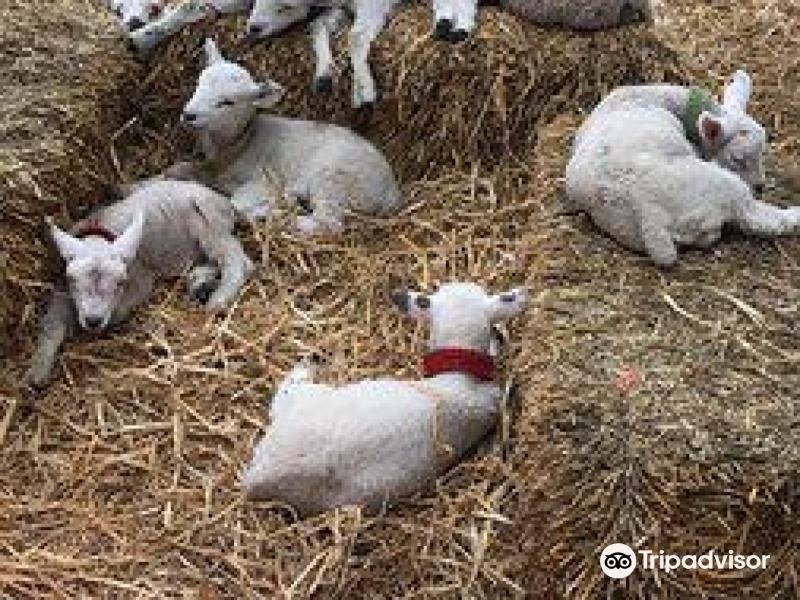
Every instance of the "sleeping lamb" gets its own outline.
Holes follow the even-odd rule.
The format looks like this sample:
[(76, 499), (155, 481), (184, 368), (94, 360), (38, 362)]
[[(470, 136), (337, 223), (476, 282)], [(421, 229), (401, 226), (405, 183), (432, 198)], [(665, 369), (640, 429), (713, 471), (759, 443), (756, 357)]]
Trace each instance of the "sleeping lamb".
[(331, 51), (330, 36), (337, 31), (347, 10), (355, 16), (350, 35), (350, 55), (353, 72), (352, 103), (354, 108), (370, 107), (376, 101), (377, 91), (368, 60), (371, 45), (384, 26), (392, 11), (400, 0), (183, 0), (173, 9), (165, 13), (163, 17), (132, 33), (130, 40), (140, 54), (146, 55), (158, 44), (166, 38), (187, 25), (214, 14), (226, 14), (250, 12), (247, 28), (247, 37), (252, 41), (272, 36), (281, 32), (293, 25), (307, 20), (311, 22), (312, 41), (317, 64), (314, 86), (315, 90), (326, 91), (331, 89), (334, 60)]
[(664, 85), (622, 87), (612, 92), (593, 112), (577, 133), (566, 173), (567, 200), (574, 208), (586, 211), (598, 226), (628, 248), (646, 253), (660, 266), (671, 266), (678, 260), (678, 246), (706, 247), (719, 240), (723, 226), (731, 224), (748, 233), (767, 237), (800, 232), (800, 207), (783, 209), (757, 200), (753, 194), (763, 186), (762, 154), (766, 139), (764, 129), (745, 112), (751, 91), (751, 80), (745, 72), (739, 70), (725, 90), (723, 103), (719, 104), (701, 89)]
[(282, 87), (275, 82), (256, 83), (245, 68), (223, 58), (214, 42), (208, 39), (205, 46), (207, 65), (201, 74), (194, 94), (184, 108), (183, 121), (195, 129), (206, 160), (202, 163), (181, 163), (168, 170), (167, 176), (182, 179), (194, 179), (230, 195), (235, 208), (241, 213), (252, 218), (270, 216), (281, 196), (287, 196), (300, 206), (310, 208), (310, 214), (298, 216), (296, 224), (297, 230), (304, 234), (342, 231), (344, 214), (349, 210), (375, 215), (388, 215), (401, 207), (401, 195), (390, 166), (382, 154), (368, 142), (347, 129), (330, 124), (304, 121), (260, 114), (258, 109), (274, 105), (284, 93)]
[[(500, 5), (527, 20), (543, 25), (561, 26), (579, 30), (596, 30), (615, 27), (638, 22), (650, 22), (653, 18), (650, 0), (499, 0)], [(479, 0), (434, 0), (433, 4), (436, 36), (440, 38), (455, 42), (465, 39), (474, 29)]]
[(450, 283), (431, 295), (412, 292), (398, 292), (393, 299), (406, 314), (431, 323), (430, 350), (423, 361), (426, 380), (371, 379), (337, 387), (313, 382), (314, 368), (310, 362), (301, 362), (286, 377), (271, 400), (271, 428), (255, 448), (253, 458), (243, 473), (243, 485), (248, 498), (278, 500), (292, 506), (304, 516), (348, 504), (363, 504), (373, 509), (387, 502), (422, 489), (459, 460), (495, 426), (500, 411), (501, 391), (496, 381), (492, 355), (493, 325), (519, 314), (527, 302), (526, 292), (520, 288), (498, 295), (488, 295), (480, 286), (469, 283)]
[(39, 388), (48, 382), (60, 347), (77, 325), (88, 331), (97, 332), (125, 320), (133, 308), (147, 300), (157, 277), (178, 275), (194, 265), (188, 276), (190, 294), (201, 299), (213, 290), (205, 306), (211, 311), (222, 311), (233, 302), (253, 266), (233, 233), (234, 216), (229, 199), (196, 183), (159, 180), (140, 185), (130, 196), (115, 204), (99, 210), (73, 227), (69, 234), (50, 223), (51, 233), (56, 246), (66, 263), (66, 283), (56, 283), (45, 315), (42, 320), (39, 341), (25, 382)]

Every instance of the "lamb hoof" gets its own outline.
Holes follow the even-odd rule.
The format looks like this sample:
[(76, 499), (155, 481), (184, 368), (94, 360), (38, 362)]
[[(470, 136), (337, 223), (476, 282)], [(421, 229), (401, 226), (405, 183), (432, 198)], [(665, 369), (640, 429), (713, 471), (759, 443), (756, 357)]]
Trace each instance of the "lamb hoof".
[(192, 299), (202, 304), (207, 304), (211, 296), (215, 289), (215, 282), (203, 282), (191, 287), (189, 292)]
[(444, 18), (438, 20), (435, 26), (434, 34), (435, 38), (444, 41), (450, 40), (450, 36), (453, 28), (453, 21), (449, 19)]
[(368, 114), (372, 112), (372, 109), (377, 100), (377, 94), (374, 89), (369, 90), (354, 90), (352, 102), (352, 108), (363, 114)]
[(50, 381), (51, 374), (49, 370), (35, 366), (32, 366), (23, 377), (22, 382), (23, 389), (27, 389), (29, 391), (40, 391), (47, 387)]
[(465, 30), (459, 29), (460, 30), (455, 30), (450, 33), (448, 37), (448, 41), (452, 43), (459, 43), (465, 41), (469, 37), (469, 33)]
[(135, 54), (137, 59), (143, 61), (148, 60), (151, 56), (156, 44), (153, 39), (153, 33), (147, 27), (136, 31), (129, 34), (127, 43), (129, 50)]
[(621, 25), (631, 25), (645, 21), (644, 15), (641, 11), (634, 8), (627, 1), (623, 6), (620, 12), (620, 16), (619, 20)]
[(138, 47), (136, 43), (132, 37), (128, 36), (127, 38), (126, 45), (128, 50), (140, 57), (140, 52)]
[(333, 92), (333, 78), (329, 75), (318, 77), (314, 80), (313, 87), (313, 91), (316, 93), (325, 94), (329, 94)]

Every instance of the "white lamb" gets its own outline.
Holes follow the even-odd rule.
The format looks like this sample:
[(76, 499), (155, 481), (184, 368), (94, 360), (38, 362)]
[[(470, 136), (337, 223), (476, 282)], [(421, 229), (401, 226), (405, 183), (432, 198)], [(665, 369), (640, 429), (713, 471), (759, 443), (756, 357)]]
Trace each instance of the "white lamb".
[(509, 11), (537, 24), (561, 26), (579, 30), (595, 30), (611, 28), (639, 22), (653, 22), (653, 13), (650, 0), (500, 0)]
[(206, 40), (207, 66), (200, 75), (196, 91), (184, 108), (183, 121), (195, 128), (206, 162), (198, 164), (181, 164), (167, 171), (168, 176), (198, 180), (229, 195), (238, 211), (252, 218), (270, 216), (282, 194), (296, 200), (298, 206), (310, 209), (310, 214), (298, 216), (296, 225), (299, 232), (309, 235), (320, 231), (337, 232), (343, 228), (343, 218), (348, 210), (375, 215), (386, 215), (400, 208), (402, 198), (390, 165), (375, 147), (349, 130), (333, 125), (260, 114), (258, 109), (274, 105), (282, 97), (283, 89), (276, 82), (256, 83), (245, 68), (223, 58), (212, 40)]
[(494, 377), (494, 361), (490, 354), (494, 324), (519, 314), (528, 298), (521, 288), (491, 297), (479, 286), (469, 283), (444, 284), (433, 296), (408, 291), (395, 294), (394, 300), (406, 314), (430, 322), (430, 351), (424, 358), (426, 380), (414, 381), (388, 379), (366, 380), (338, 387), (313, 383), (314, 369), (310, 362), (301, 362), (288, 375), (274, 394), (270, 410), (271, 428), (255, 448), (253, 457), (242, 476), (247, 497), (279, 501), (291, 505), (303, 516), (345, 505), (362, 504), (374, 509), (387, 502), (422, 489), (458, 461), (495, 426), (500, 410), (501, 391)]
[(210, 294), (206, 307), (214, 312), (224, 310), (233, 302), (253, 267), (233, 233), (234, 214), (228, 198), (195, 183), (160, 180), (141, 185), (129, 196), (117, 203), (99, 210), (73, 227), (70, 235), (51, 223), (51, 233), (56, 246), (66, 263), (65, 280), (56, 283), (46, 313), (41, 322), (41, 329), (36, 351), (25, 381), (36, 387), (44, 386), (49, 380), (57, 354), (62, 344), (78, 325), (85, 330), (97, 332), (125, 320), (133, 309), (148, 300), (157, 277), (179, 275), (194, 265), (188, 276), (190, 294), (202, 300)]
[(346, 10), (354, 14), (354, 21), (350, 33), (350, 55), (353, 71), (352, 105), (356, 108), (368, 107), (376, 101), (377, 95), (375, 83), (368, 61), (371, 44), (382, 29), (393, 9), (401, 0), (254, 0), (184, 0), (173, 9), (169, 11), (160, 19), (132, 33), (131, 40), (140, 53), (147, 54), (164, 39), (189, 24), (216, 13), (223, 14), (250, 12), (247, 28), (247, 37), (253, 41), (274, 35), (297, 23), (310, 19), (313, 45), (317, 63), (314, 88), (319, 91), (331, 90), (334, 63), (330, 43), (330, 35), (338, 29)]
[(647, 253), (659, 266), (671, 266), (678, 260), (678, 246), (708, 247), (720, 238), (723, 226), (730, 224), (747, 233), (768, 236), (796, 233), (800, 230), (800, 207), (782, 209), (757, 200), (752, 192), (763, 187), (762, 155), (766, 139), (764, 129), (745, 112), (751, 91), (750, 77), (740, 70), (727, 87), (721, 105), (701, 89), (664, 85), (623, 87), (612, 92), (593, 112), (578, 132), (566, 173), (567, 199), (575, 208), (586, 211), (598, 226), (628, 248)]
[(146, 26), (140, 28), (130, 33), (130, 41), (133, 47), (143, 56), (149, 55), (156, 46), (172, 35), (191, 24), (210, 17), (215, 17), (219, 15), (244, 13), (250, 10), (253, 0), (180, 0), (156, 19), (148, 22)]
[[(595, 30), (609, 28), (636, 22), (651, 21), (653, 17), (650, 0), (499, 0), (499, 4), (510, 11), (530, 21), (543, 25), (555, 25), (581, 30)], [(465, 39), (474, 29), (479, 0), (433, 0), (436, 37), (455, 42)]]
[(140, 29), (150, 22), (158, 18), (162, 13), (164, 8), (164, 0), (108, 0), (108, 5), (117, 17), (120, 23), (129, 33)]

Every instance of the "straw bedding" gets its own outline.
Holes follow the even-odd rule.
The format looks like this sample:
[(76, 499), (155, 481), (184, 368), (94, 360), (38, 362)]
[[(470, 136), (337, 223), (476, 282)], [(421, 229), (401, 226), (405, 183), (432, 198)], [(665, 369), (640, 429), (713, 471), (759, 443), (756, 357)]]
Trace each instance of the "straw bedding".
[[(476, 39), (456, 48), (428, 40), (429, 16), (422, 6), (407, 7), (379, 40), (373, 61), (386, 101), (367, 119), (347, 109), (349, 77), (342, 75), (331, 99), (309, 95), (310, 54), (302, 31), (261, 47), (245, 48), (234, 39), (239, 19), (198, 26), (176, 38), (146, 67), (135, 64), (120, 47), (110, 20), (85, 2), (52, 0), (35, 13), (11, 2), (0, 40), (17, 87), (3, 90), (4, 121), (15, 129), (2, 145), (3, 191), (2, 252), (15, 251), (5, 272), (9, 350), (0, 377), (5, 418), (0, 423), (0, 594), (11, 597), (473, 597), (480, 598), (620, 595), (596, 569), (598, 550), (613, 540), (673, 551), (718, 549), (773, 554), (775, 562), (766, 573), (653, 578), (640, 572), (623, 584), (630, 597), (790, 597), (797, 595), (798, 427), (798, 241), (762, 242), (733, 237), (707, 254), (689, 253), (675, 271), (661, 273), (597, 233), (584, 218), (559, 212), (560, 181), (566, 147), (583, 111), (618, 83), (666, 79), (717, 82), (745, 55), (756, 80), (755, 112), (775, 133), (773, 174), (789, 172), (800, 145), (799, 69), (788, 42), (798, 9), (755, 0), (734, 8), (683, 1), (662, 8), (655, 33), (644, 28), (583, 36), (528, 27), (494, 10), (484, 12)], [(384, 149), (402, 176), (410, 208), (387, 223), (360, 218), (344, 237), (306, 244), (283, 233), (280, 223), (243, 230), (248, 251), (263, 265), (228, 318), (211, 318), (184, 298), (180, 281), (161, 286), (153, 302), (112, 336), (77, 339), (66, 348), (56, 380), (32, 414), (18, 410), (15, 384), (28, 354), (36, 301), (45, 293), (47, 263), (37, 218), (45, 213), (79, 216), (112, 184), (154, 172), (190, 148), (174, 122), (198, 69), (200, 39), (213, 31), (226, 51), (289, 87), (284, 113), (354, 124)], [(529, 313), (512, 325), (505, 371), (510, 376), (507, 404), (498, 434), (432, 489), (373, 519), (351, 509), (296, 523), (289, 508), (241, 501), (237, 474), (264, 425), (264, 397), (298, 356), (314, 349), (328, 354), (325, 380), (337, 381), (388, 373), (413, 377), (426, 332), (393, 313), (385, 292), (398, 282), (426, 288), (451, 278), (473, 278), (496, 288), (527, 282), (537, 299)], [(772, 198), (791, 202), (793, 182), (776, 177)], [(19, 48), (37, 64), (25, 70)]]
[[(798, 311), (798, 239), (764, 242), (733, 235), (709, 253), (688, 252), (675, 272), (659, 273), (593, 231), (587, 220), (558, 219), (543, 250), (555, 281), (541, 309), (552, 327), (526, 362), (527, 387), (538, 390), (538, 402), (526, 404), (519, 421), (520, 452), (516, 466), (523, 485), (511, 511), (524, 524), (518, 547), (527, 587), (569, 591), (577, 597), (596, 597), (612, 587), (596, 567), (597, 549), (620, 540), (633, 540), (643, 548), (677, 554), (699, 554), (710, 549), (772, 555), (771, 568), (762, 573), (692, 573), (629, 578), (623, 587), (626, 597), (790, 598), (798, 596), (798, 493), (800, 386)], [(769, 201), (797, 205), (798, 188), (788, 175), (796, 168), (800, 126), (800, 111), (795, 91), (800, 81), (800, 61), (788, 40), (799, 21), (798, 7), (757, 1), (728, 5), (681, 1), (662, 8), (661, 34), (683, 53), (700, 80), (719, 86), (720, 78), (743, 66), (754, 74), (755, 86), (752, 110), (772, 134)], [(541, 135), (537, 153), (546, 180), (561, 174), (569, 135), (579, 119), (566, 116), (551, 124)]]

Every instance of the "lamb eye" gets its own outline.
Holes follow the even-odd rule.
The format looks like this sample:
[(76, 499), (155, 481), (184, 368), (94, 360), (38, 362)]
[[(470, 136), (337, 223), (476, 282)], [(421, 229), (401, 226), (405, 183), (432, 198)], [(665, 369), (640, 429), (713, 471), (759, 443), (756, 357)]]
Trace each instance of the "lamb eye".
[(732, 157), (732, 162), (737, 169), (742, 170), (746, 170), (747, 168), (747, 162), (745, 159), (741, 158)]
[(233, 100), (228, 99), (224, 99), (220, 101), (217, 104), (218, 107), (229, 107), (234, 105), (234, 104)]
[(151, 19), (158, 17), (161, 14), (162, 10), (161, 6), (157, 5), (152, 5), (149, 10), (149, 15)]

